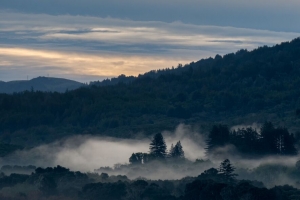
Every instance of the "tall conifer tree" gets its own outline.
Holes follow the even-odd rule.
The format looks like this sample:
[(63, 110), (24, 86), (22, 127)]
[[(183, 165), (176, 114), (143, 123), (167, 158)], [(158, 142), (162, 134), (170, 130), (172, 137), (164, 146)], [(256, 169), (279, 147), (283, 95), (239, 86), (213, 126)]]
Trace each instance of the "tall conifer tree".
[(184, 158), (184, 152), (180, 141), (178, 141), (170, 153), (170, 157), (173, 158)]
[(150, 144), (150, 148), (149, 146), (150, 152), (150, 154), (156, 159), (163, 159), (165, 158), (167, 154), (166, 151), (167, 147), (163, 137), (161, 133), (157, 133), (153, 138), (152, 142)]
[(234, 174), (235, 168), (232, 164), (231, 164), (229, 159), (226, 159), (220, 164), (219, 173), (227, 178), (234, 178), (234, 177), (238, 175), (236, 174)]

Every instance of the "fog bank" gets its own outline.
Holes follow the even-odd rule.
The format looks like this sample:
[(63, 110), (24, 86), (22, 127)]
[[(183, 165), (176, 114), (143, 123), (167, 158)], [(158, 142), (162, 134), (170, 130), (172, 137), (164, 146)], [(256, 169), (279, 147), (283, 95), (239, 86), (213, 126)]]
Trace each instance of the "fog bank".
[[(32, 165), (46, 167), (59, 165), (70, 168), (72, 170), (77, 170), (85, 172), (88, 171), (92, 171), (100, 167), (107, 166), (111, 167), (118, 163), (124, 164), (129, 162), (128, 160), (132, 153), (139, 152), (149, 153), (149, 145), (152, 138), (140, 139), (119, 139), (106, 137), (86, 136), (80, 136), (76, 136), (49, 144), (42, 145), (29, 150), (19, 151), (1, 160), (1, 164), (20, 165)], [(175, 145), (177, 141), (181, 141), (186, 157), (187, 158), (193, 161), (198, 158), (202, 158), (204, 155), (204, 142), (201, 135), (191, 129), (191, 127), (184, 125), (179, 125), (174, 132), (162, 132), (169, 150), (172, 143)]]

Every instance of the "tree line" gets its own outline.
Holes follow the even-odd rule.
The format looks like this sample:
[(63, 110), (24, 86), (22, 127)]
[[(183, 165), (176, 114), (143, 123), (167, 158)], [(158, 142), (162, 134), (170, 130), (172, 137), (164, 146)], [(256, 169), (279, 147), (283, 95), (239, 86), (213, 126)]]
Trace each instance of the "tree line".
[[(293, 134), (283, 127), (274, 127), (273, 122), (265, 122), (261, 127), (259, 131), (250, 127), (235, 130), (232, 130), (226, 125), (219, 124), (212, 127), (208, 135), (206, 142), (206, 153), (208, 156), (213, 155), (218, 148), (228, 145), (233, 145), (239, 153), (246, 155), (253, 156), (280, 155), (297, 155), (298, 151), (295, 146), (296, 140)], [(149, 147), (149, 153), (137, 152), (139, 153), (133, 153), (129, 159), (129, 163), (134, 164), (144, 164), (156, 160), (160, 161), (171, 160), (177, 160), (177, 161), (185, 159), (183, 148), (180, 141), (170, 147), (169, 151), (167, 151), (167, 146), (161, 132), (154, 135)]]
[(298, 152), (295, 146), (296, 140), (293, 134), (289, 132), (286, 128), (282, 127), (274, 127), (273, 122), (265, 122), (259, 131), (250, 127), (236, 130), (230, 130), (228, 126), (220, 124), (218, 125), (214, 125), (208, 135), (206, 151), (208, 155), (214, 154), (214, 152), (217, 148), (226, 146), (227, 145), (234, 145), (239, 152), (243, 154), (264, 156), (265, 155), (297, 155)]
[(156, 133), (158, 134), (155, 134), (149, 146), (149, 153), (143, 153), (139, 152), (137, 153), (133, 153), (129, 159), (130, 164), (144, 164), (153, 161), (157, 160), (158, 161), (165, 161), (166, 159), (171, 160), (177, 160), (177, 161), (181, 160), (185, 158), (183, 148), (180, 141), (178, 141), (175, 145), (175, 147), (172, 143), (170, 150), (168, 152), (167, 150), (167, 146), (163, 137), (161, 133)]
[[(270, 187), (266, 188), (262, 182), (251, 180), (239, 180), (234, 177), (238, 176), (234, 172), (234, 167), (227, 158), (220, 165), (219, 169), (212, 168), (205, 171), (198, 176), (194, 177), (187, 177), (176, 180), (153, 180), (141, 179), (129, 180), (126, 176), (90, 173), (75, 172), (61, 166), (44, 168), (36, 168), (32, 173), (27, 175), (17, 174), (6, 175), (2, 173), (0, 177), (0, 199), (7, 200), (33, 200), (37, 199), (50, 200), (96, 200), (100, 199), (119, 200), (197, 200), (201, 199), (206, 200), (234, 200), (232, 199), (263, 200), (269, 199), (276, 200), (295, 200), (300, 198), (300, 190), (289, 185)], [(295, 174), (299, 177), (300, 171)], [(271, 174), (276, 175), (276, 173)]]

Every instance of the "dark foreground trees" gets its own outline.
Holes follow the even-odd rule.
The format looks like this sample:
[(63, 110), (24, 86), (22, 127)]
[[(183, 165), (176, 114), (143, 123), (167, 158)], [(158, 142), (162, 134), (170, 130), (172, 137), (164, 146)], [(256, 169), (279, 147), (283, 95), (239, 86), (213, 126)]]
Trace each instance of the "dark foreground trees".
[(290, 199), (286, 195), (281, 193), (277, 194), (275, 191), (264, 188), (258, 188), (254, 186), (249, 182), (242, 181), (235, 185), (228, 184), (217, 182), (210, 180), (196, 180), (186, 185), (184, 200), (197, 200), (201, 199), (206, 200), (234, 200), (239, 199), (244, 200), (242, 199), (253, 200), (264, 200), (268, 199), (277, 200), (285, 200)]
[(126, 184), (122, 182), (118, 182), (116, 183), (93, 183), (85, 185), (82, 190), (81, 197), (84, 199), (95, 200), (104, 199), (115, 200), (119, 200), (123, 198), (127, 193), (126, 188)]
[[(232, 175), (234, 167), (230, 164), (230, 161), (226, 159), (221, 164), (219, 170), (212, 168), (205, 171), (197, 177), (187, 177), (176, 180), (149, 180), (142, 178), (131, 180), (124, 176), (103, 174), (74, 172), (60, 166), (52, 168), (37, 168), (33, 174), (26, 175), (13, 174), (9, 176), (0, 173), (0, 199), (7, 200), (67, 200), (96, 200), (100, 199), (115, 200), (209, 200), (280, 200), (295, 200), (300, 199), (300, 190), (294, 187), (288, 185), (265, 188), (262, 182), (256, 181), (234, 179)], [(300, 172), (294, 171), (291, 175), (296, 176), (295, 180), (300, 177)], [(136, 169), (137, 166), (128, 165)], [(276, 173), (271, 174), (276, 175)]]

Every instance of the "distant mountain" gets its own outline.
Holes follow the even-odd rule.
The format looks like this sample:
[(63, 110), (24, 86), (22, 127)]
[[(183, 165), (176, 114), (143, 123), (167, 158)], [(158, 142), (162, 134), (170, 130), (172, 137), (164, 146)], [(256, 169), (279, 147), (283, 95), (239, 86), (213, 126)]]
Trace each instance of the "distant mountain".
[(73, 90), (85, 85), (82, 83), (71, 80), (61, 78), (43, 77), (38, 77), (33, 79), (26, 81), (28, 80), (12, 81), (6, 82), (0, 81), (0, 93), (5, 93), (9, 94), (17, 92), (30, 91), (34, 91), (53, 92), (59, 92), (61, 93), (66, 91), (67, 90)]

